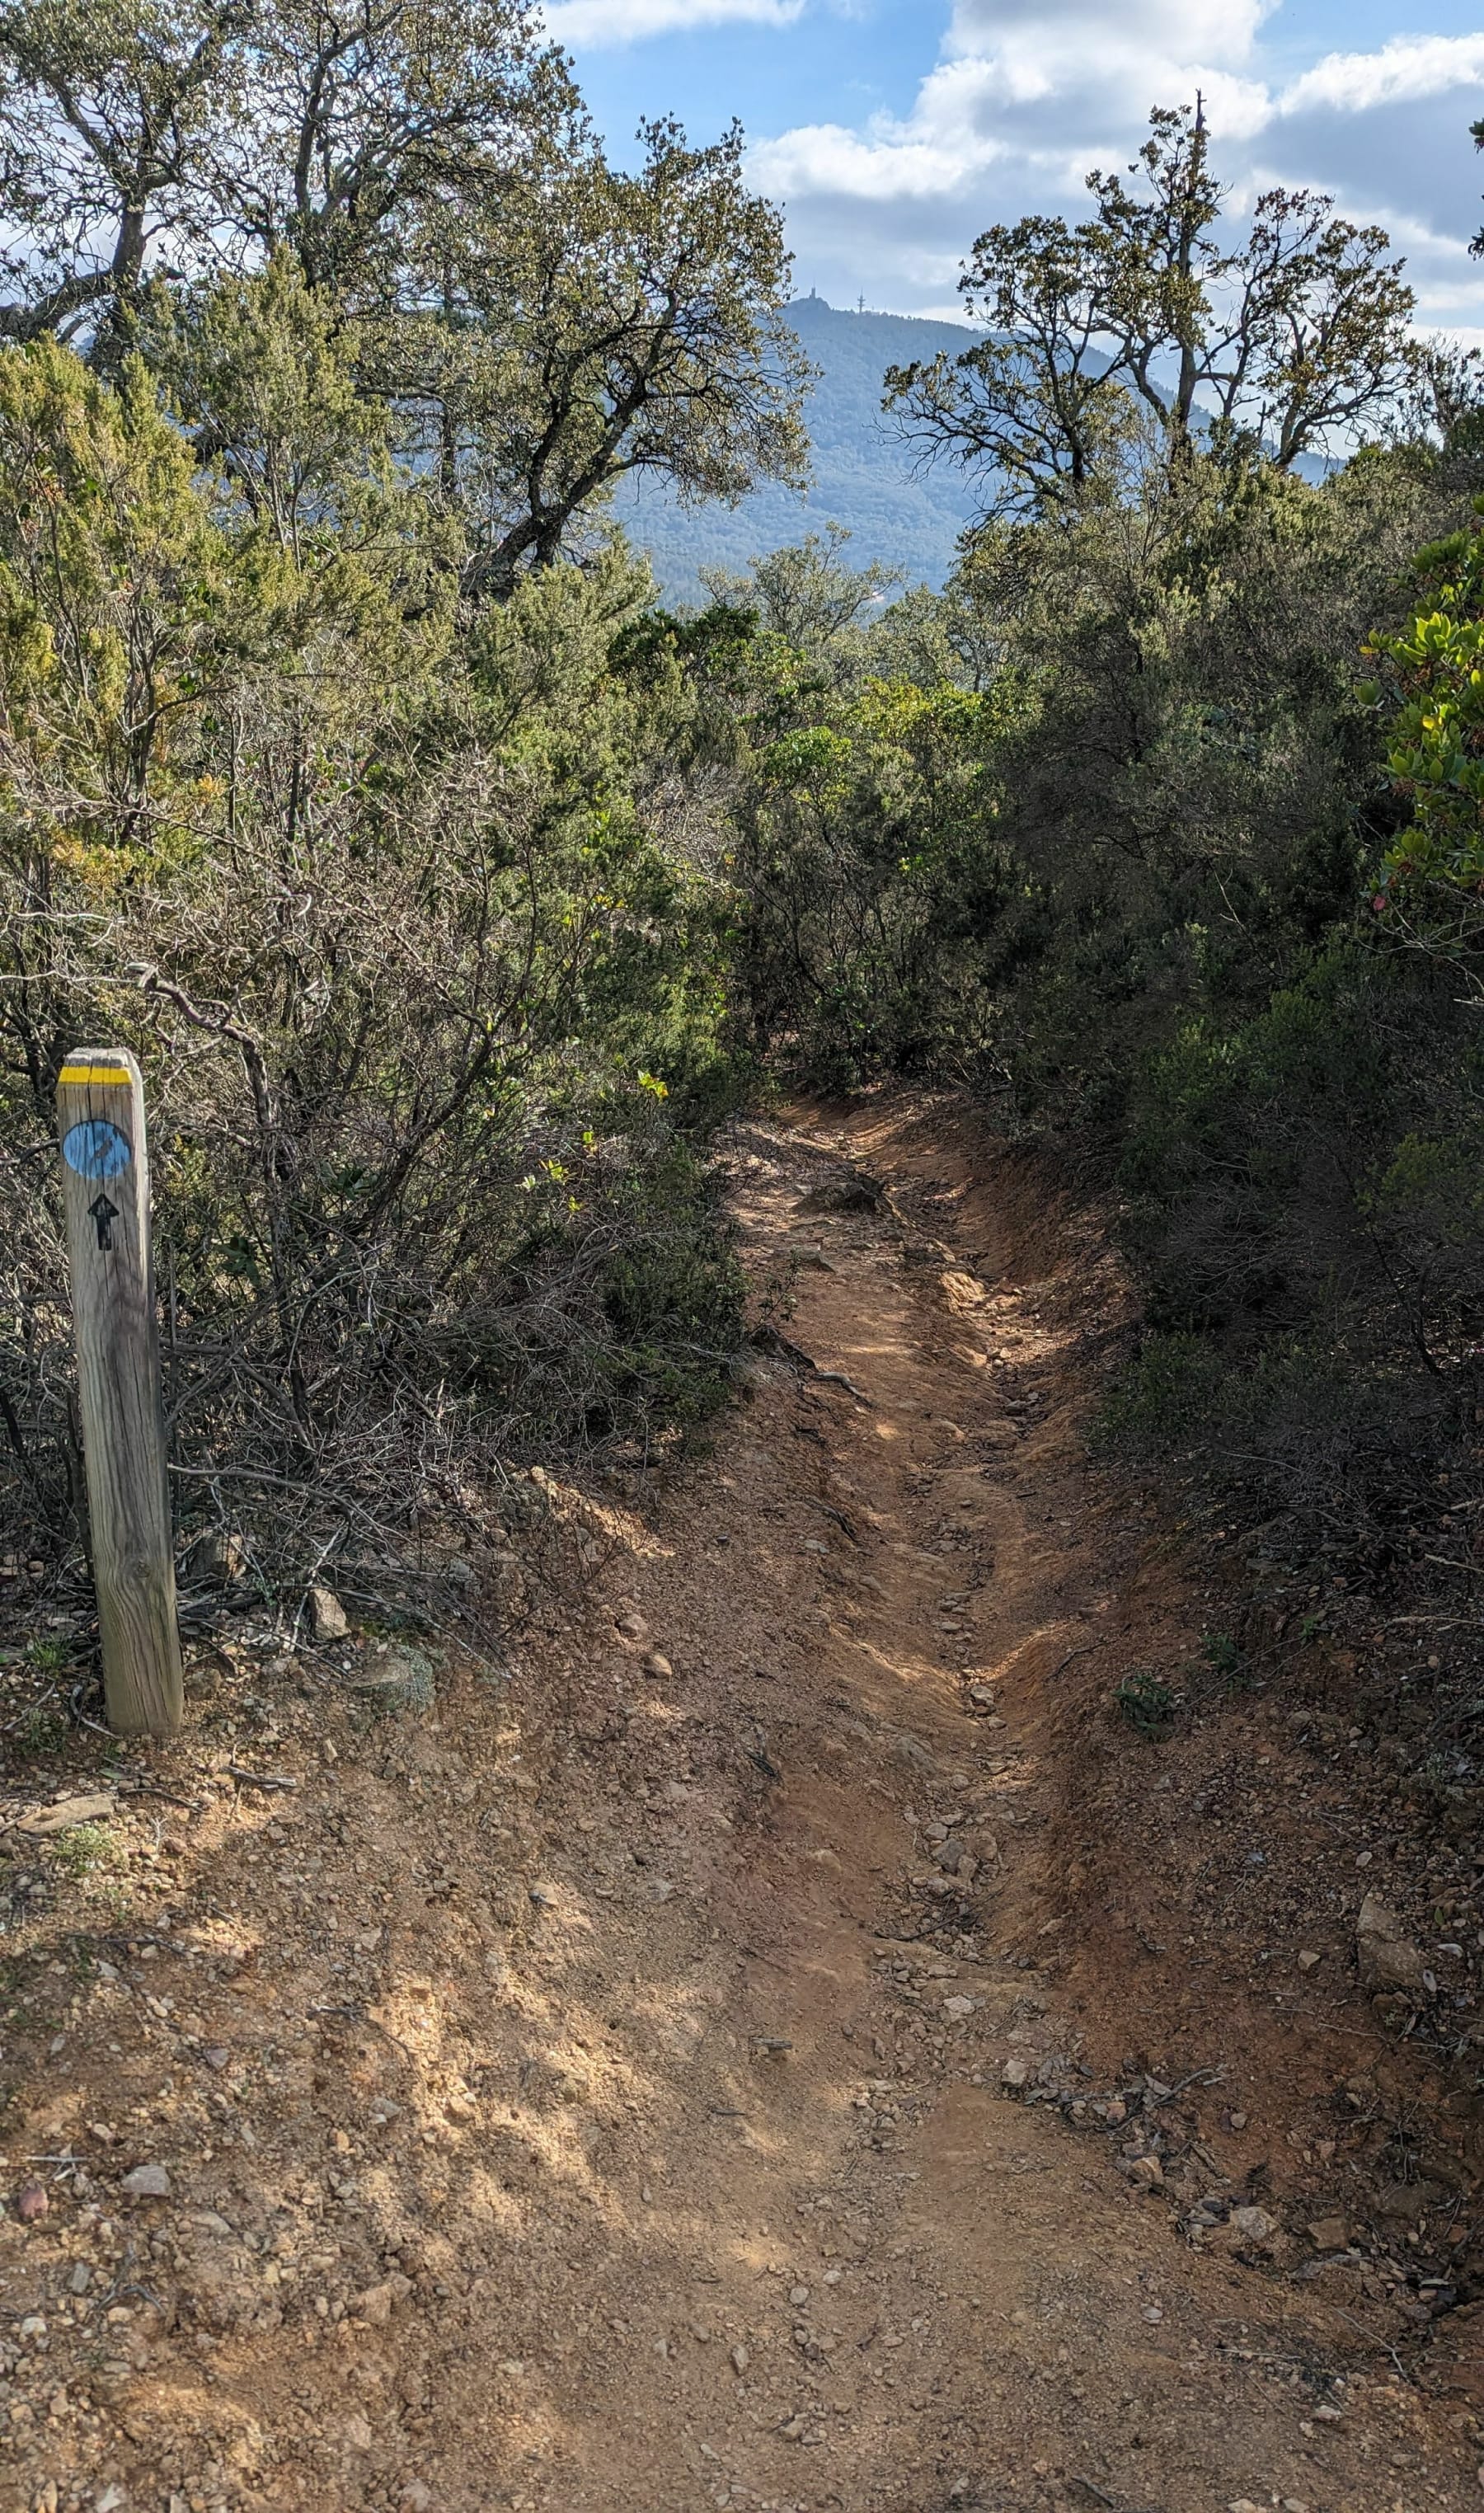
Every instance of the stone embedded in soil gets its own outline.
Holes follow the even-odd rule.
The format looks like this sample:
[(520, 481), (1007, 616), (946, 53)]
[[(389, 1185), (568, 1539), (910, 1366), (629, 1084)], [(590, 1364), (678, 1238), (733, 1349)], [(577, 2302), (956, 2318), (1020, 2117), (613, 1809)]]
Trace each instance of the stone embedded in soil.
[(1011, 2090), (1023, 2089), (1029, 2081), (1032, 2072), (1029, 2063), (1024, 2059), (1013, 2057), (1006, 2060), (1001, 2072), (1001, 2082)]
[(644, 1673), (653, 1678), (662, 1679), (670, 1677), (673, 1671), (670, 1660), (660, 1651), (652, 1651), (644, 1657), (643, 1666)]
[(1125, 2169), (1130, 2182), (1137, 2188), (1152, 2192), (1165, 2188), (1165, 2178), (1158, 2158), (1150, 2154), (1131, 2159)]
[(165, 2198), (172, 2195), (172, 2181), (168, 2171), (164, 2166), (150, 2163), (138, 2166), (125, 2175), (120, 2186), (124, 2195), (136, 2198)]
[(1300, 1971), (1305, 1974), (1312, 1972), (1323, 1959), (1318, 1951), (1306, 1949), (1300, 1952), (1297, 1960)]
[(1276, 2220), (1261, 2207), (1250, 2205), (1233, 2209), (1227, 2220), (1229, 2232), (1241, 2244), (1260, 2248), (1269, 2244), (1279, 2230)]
[(1396, 2224), (1403, 2225), (1418, 2222), (1440, 2193), (1436, 2185), (1421, 2182), (1393, 2182), (1381, 2187), (1374, 2192), (1373, 2205), (1376, 2214)]
[(347, 1635), (349, 1627), (345, 1612), (337, 1594), (325, 1583), (313, 1582), (307, 1591), (306, 1603), (311, 1629), (315, 1640), (323, 1642), (341, 1639)]
[(621, 1637), (636, 1644), (647, 1641), (650, 1635), (647, 1620), (635, 1610), (627, 1610), (616, 1619), (616, 1628)]
[(1348, 2233), (1346, 2219), (1337, 2215), (1314, 2220), (1308, 2224), (1307, 2231), (1316, 2248), (1321, 2251), (1334, 2251), (1345, 2249), (1348, 2243)]
[(197, 1537), (187, 1550), (180, 1565), (181, 1575), (187, 1583), (202, 1582), (221, 1588), (234, 1584), (245, 1577), (248, 1560), (247, 1546), (241, 1535), (235, 1530), (214, 1529)]
[(60, 1800), (18, 1818), (13, 1829), (29, 1837), (42, 1836), (109, 1819), (116, 1811), (116, 1796), (110, 1791)]
[(1424, 1965), (1420, 1950), (1406, 1936), (1395, 1914), (1379, 1895), (1366, 1895), (1356, 1923), (1356, 1946), (1363, 1982), (1370, 1988), (1397, 1988), (1421, 1993), (1424, 1987)]
[(404, 2300), (413, 2291), (413, 2281), (405, 2275), (398, 2273), (362, 2292), (356, 2298), (353, 2308), (358, 2317), (371, 2326), (384, 2325), (389, 2319), (396, 2304)]

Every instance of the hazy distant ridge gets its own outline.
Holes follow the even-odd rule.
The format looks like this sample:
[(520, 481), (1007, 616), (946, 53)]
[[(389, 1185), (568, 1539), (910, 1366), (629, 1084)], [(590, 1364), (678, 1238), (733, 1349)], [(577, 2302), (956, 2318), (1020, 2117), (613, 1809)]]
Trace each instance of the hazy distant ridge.
[(617, 499), (617, 513), (633, 539), (649, 552), (668, 600), (703, 599), (697, 572), (702, 564), (742, 567), (753, 553), (794, 541), (832, 519), (852, 530), (851, 562), (880, 561), (903, 569), (909, 580), (941, 584), (953, 562), (956, 537), (975, 512), (975, 501), (959, 475), (945, 471), (915, 478), (903, 450), (882, 430), (882, 379), (888, 366), (962, 348), (976, 336), (962, 325), (889, 314), (839, 310), (813, 295), (791, 304), (787, 317), (822, 375), (805, 415), (814, 446), (815, 484), (803, 499), (773, 487), (758, 491), (733, 511), (714, 505), (687, 515), (663, 492), (648, 483), (625, 487)]

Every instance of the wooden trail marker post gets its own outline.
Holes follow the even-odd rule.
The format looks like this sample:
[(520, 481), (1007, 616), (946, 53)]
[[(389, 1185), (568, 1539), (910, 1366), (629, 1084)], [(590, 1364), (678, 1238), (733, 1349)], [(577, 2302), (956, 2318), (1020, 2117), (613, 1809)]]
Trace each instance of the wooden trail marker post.
[(132, 1055), (113, 1048), (88, 1048), (68, 1056), (60, 1073), (58, 1106), (93, 1560), (108, 1722), (119, 1735), (172, 1735), (182, 1725), (183, 1697), (150, 1236), (150, 1203), (141, 1073)]

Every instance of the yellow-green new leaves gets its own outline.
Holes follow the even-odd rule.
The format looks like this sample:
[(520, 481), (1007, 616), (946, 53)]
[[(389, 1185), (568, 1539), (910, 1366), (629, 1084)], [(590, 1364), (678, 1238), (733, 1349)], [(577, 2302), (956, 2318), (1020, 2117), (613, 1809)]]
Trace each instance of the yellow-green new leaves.
[(225, 276), (165, 309), (151, 334), (151, 352), (204, 468), (197, 485), (231, 545), (241, 597), (232, 606), (233, 630), (241, 657), (300, 652), (306, 671), (315, 671), (327, 639), (354, 642), (360, 664), (380, 651), (385, 666), (410, 678), (441, 641), (457, 591), (461, 538), (453, 518), (435, 512), (431, 482), (395, 466), (389, 451), (390, 418), (384, 401), (364, 389), (362, 332), (330, 294), (307, 284), (295, 258), (280, 250), (257, 274)]
[(787, 1011), (788, 1051), (812, 1071), (850, 1080), (896, 1060), (911, 1064), (979, 1054), (994, 1017), (977, 966), (978, 941), (993, 925), (1011, 872), (999, 833), (990, 742), (996, 701), (943, 683), (928, 690), (901, 681), (869, 679), (853, 695), (823, 695), (785, 673), (781, 650), (779, 703), (810, 707), (817, 720), (787, 725), (758, 749), (756, 786), (740, 807), (736, 868), (740, 898), (739, 963), (753, 1003)]
[(52, 339), (0, 351), (0, 767), (9, 818), (22, 844), (81, 851), (95, 879), (190, 840), (207, 842), (231, 808), (225, 721), (292, 717), (298, 750), (335, 749), (347, 717), (410, 703), (446, 647), (456, 556), (418, 484), (401, 484), (378, 458), (379, 426), (353, 392), (323, 311), (291, 266), (280, 265), (209, 298), (190, 342), (195, 409), (219, 432), (220, 464), (201, 470), (138, 360), (129, 362), (116, 391)]
[(200, 691), (225, 578), (224, 548), (196, 493), (188, 452), (161, 415), (143, 371), (132, 365), (115, 394), (54, 341), (0, 351), (0, 702), (5, 781), (12, 812), (88, 844), (99, 838), (146, 844), (153, 774), (170, 749), (175, 723)]
[(308, 286), (295, 259), (279, 250), (261, 272), (249, 277), (227, 276), (181, 306), (162, 344), (161, 363), (198, 445), (221, 462), (225, 489), (266, 538), (299, 560), (311, 539), (323, 544), (347, 529), (360, 486), (374, 474), (386, 444), (387, 413), (361, 390), (355, 370), (361, 337), (332, 298)]
[(845, 800), (855, 758), (854, 744), (845, 735), (823, 725), (792, 730), (768, 747), (761, 762), (765, 782), (807, 797), (821, 809)]
[[(1412, 818), (1387, 855), (1378, 905), (1398, 904), (1411, 922), (1440, 923), (1457, 933), (1461, 908), (1484, 896), (1484, 534), (1477, 529), (1424, 550), (1418, 564), (1431, 583), (1432, 600), (1399, 635), (1376, 638), (1371, 651), (1387, 661), (1401, 702), (1391, 726), (1386, 764), (1411, 808)], [(1464, 919), (1472, 933), (1478, 908), (1470, 906)]]

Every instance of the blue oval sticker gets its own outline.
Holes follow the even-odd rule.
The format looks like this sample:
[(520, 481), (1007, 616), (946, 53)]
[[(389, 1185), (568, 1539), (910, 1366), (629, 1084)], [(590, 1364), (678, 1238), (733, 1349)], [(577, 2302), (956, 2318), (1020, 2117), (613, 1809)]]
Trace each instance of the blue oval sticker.
[(91, 1119), (74, 1124), (63, 1137), (61, 1147), (63, 1158), (75, 1173), (88, 1179), (107, 1179), (119, 1176), (132, 1162), (132, 1147), (127, 1137), (113, 1123), (100, 1119)]

